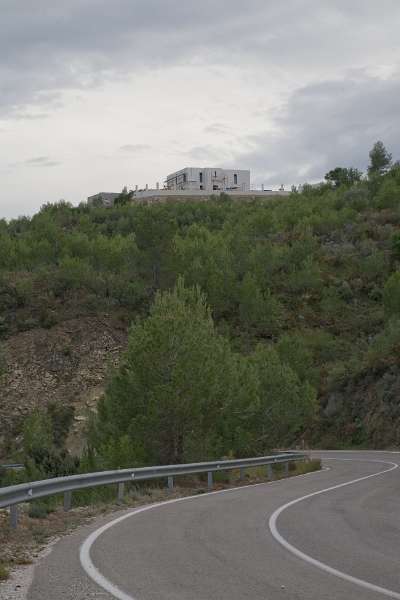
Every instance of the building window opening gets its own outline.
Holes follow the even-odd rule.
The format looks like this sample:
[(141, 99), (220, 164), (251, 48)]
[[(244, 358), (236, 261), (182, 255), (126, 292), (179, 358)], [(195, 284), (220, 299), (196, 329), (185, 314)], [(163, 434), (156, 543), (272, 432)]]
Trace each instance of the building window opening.
[(199, 174), (199, 179), (200, 183), (203, 183), (203, 174), (201, 171)]
[(186, 183), (187, 179), (187, 178), (186, 174), (183, 174), (183, 182)]
[(213, 185), (213, 189), (214, 191), (219, 189), (218, 185)]
[(238, 178), (237, 174), (234, 174), (234, 184), (237, 185), (238, 183)]
[(214, 171), (214, 177), (217, 177), (217, 173), (218, 172)]
[(204, 188), (204, 186), (202, 185), (200, 185), (200, 190), (203, 190)]

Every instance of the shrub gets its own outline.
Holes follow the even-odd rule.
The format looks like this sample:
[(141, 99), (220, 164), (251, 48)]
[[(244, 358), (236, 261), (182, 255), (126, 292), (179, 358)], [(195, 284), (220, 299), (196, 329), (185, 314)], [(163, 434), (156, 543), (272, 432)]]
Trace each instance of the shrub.
[(400, 234), (394, 234), (392, 238), (391, 243), (393, 254), (396, 257), (394, 258), (400, 259)]
[(385, 277), (385, 273), (387, 273), (388, 266), (385, 254), (381, 251), (374, 250), (371, 254), (361, 261), (360, 265), (362, 277), (366, 279), (369, 282)]
[(315, 383), (315, 371), (313, 368), (313, 355), (304, 337), (299, 333), (289, 333), (282, 336), (279, 340), (276, 347), (277, 351), (282, 362), (290, 367), (298, 376), (301, 382), (308, 381)]
[(65, 257), (60, 263), (57, 275), (57, 283), (58, 291), (62, 293), (69, 289), (88, 288), (90, 289), (93, 285), (94, 281), (94, 274), (87, 260), (76, 257)]
[(49, 508), (45, 503), (41, 502), (32, 502), (29, 506), (29, 510), (28, 515), (30, 518), (37, 519), (45, 519), (49, 513), (50, 512)]
[(288, 275), (286, 283), (287, 288), (292, 292), (305, 293), (316, 292), (320, 290), (322, 286), (321, 272), (319, 266), (312, 258), (308, 258), (303, 263), (299, 269), (293, 270)]
[(304, 462), (297, 462), (296, 465), (296, 474), (298, 475), (305, 474), (309, 472), (313, 472), (321, 470), (321, 460), (319, 459), (311, 459)]
[(242, 283), (239, 292), (239, 314), (242, 324), (247, 328), (253, 329), (255, 333), (275, 334), (279, 326), (279, 321), (282, 314), (282, 308), (276, 298), (271, 293), (269, 289), (264, 294), (257, 284), (255, 279), (252, 274), (247, 274)]
[(4, 374), (5, 375), (7, 367), (7, 363), (6, 358), (5, 349), (1, 343), (0, 344), (0, 383), (2, 378)]
[(385, 314), (388, 318), (395, 317), (400, 317), (400, 271), (397, 271), (390, 276), (386, 283), (384, 287), (383, 294), (383, 299)]
[(28, 331), (32, 329), (34, 329), (38, 327), (39, 321), (33, 317), (28, 317), (28, 318), (20, 320), (17, 321), (17, 329), (20, 331)]
[(375, 196), (374, 201), (374, 205), (378, 208), (382, 209), (393, 208), (399, 207), (400, 203), (400, 185), (392, 178), (386, 177), (380, 186), (378, 191)]
[(363, 211), (369, 207), (370, 201), (368, 190), (365, 186), (356, 186), (344, 192), (342, 197), (343, 203), (349, 205), (355, 210), (359, 212)]
[(383, 331), (376, 336), (372, 341), (369, 347), (364, 360), (364, 367), (369, 368), (380, 368), (389, 366), (398, 363), (400, 354), (400, 318), (389, 321)]
[(9, 569), (4, 564), (0, 562), (0, 581), (4, 581), (8, 579), (9, 575)]

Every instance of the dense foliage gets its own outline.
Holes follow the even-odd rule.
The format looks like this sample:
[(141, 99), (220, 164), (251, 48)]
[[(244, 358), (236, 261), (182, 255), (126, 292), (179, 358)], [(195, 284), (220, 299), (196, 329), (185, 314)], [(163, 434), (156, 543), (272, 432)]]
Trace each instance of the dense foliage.
[[(221, 453), (244, 453), (260, 449), (259, 440), (264, 438), (265, 447), (299, 441), (299, 424), (307, 440), (324, 444), (391, 444), (399, 442), (396, 387), (400, 374), (400, 167), (379, 142), (373, 149), (367, 178), (355, 169), (336, 168), (327, 175), (327, 183), (305, 187), (287, 197), (239, 203), (223, 195), (208, 202), (178, 202), (145, 206), (122, 201), (112, 209), (85, 206), (74, 208), (64, 203), (44, 206), (36, 216), (0, 222), (0, 334), (4, 337), (35, 327), (49, 327), (72, 316), (112, 312), (127, 324), (138, 319), (131, 331), (129, 348), (101, 406), (96, 445), (120, 463), (134, 431), (141, 431), (131, 455), (140, 460), (176, 460)], [(316, 394), (320, 405), (318, 421), (300, 418), (302, 410), (295, 389), (306, 399)], [(162, 435), (175, 426), (169, 418), (178, 411), (182, 427), (169, 447)], [(174, 356), (180, 357), (172, 381), (164, 382), (163, 360), (172, 361)], [(214, 430), (207, 421), (219, 411), (223, 423)], [(262, 430), (266, 411), (276, 426)], [(235, 395), (240, 406), (230, 410), (229, 403)], [(185, 403), (177, 391), (185, 389)], [(151, 444), (146, 430), (158, 442)], [(208, 375), (202, 378), (199, 363)], [(286, 410), (286, 401), (297, 410)], [(272, 396), (281, 399), (275, 406)], [(186, 376), (193, 382), (188, 389)]]
[(199, 288), (185, 288), (181, 278), (172, 292), (158, 293), (147, 319), (139, 321), (132, 327), (128, 350), (117, 373), (111, 381), (104, 398), (100, 403), (90, 440), (106, 466), (126, 466), (137, 463), (164, 463), (187, 462), (225, 455), (250, 455), (265, 451), (273, 445), (285, 442), (311, 422), (315, 414), (315, 394), (309, 384), (301, 382), (297, 374), (281, 361), (274, 349), (259, 346), (249, 357), (233, 352), (227, 339), (216, 332), (210, 312)]

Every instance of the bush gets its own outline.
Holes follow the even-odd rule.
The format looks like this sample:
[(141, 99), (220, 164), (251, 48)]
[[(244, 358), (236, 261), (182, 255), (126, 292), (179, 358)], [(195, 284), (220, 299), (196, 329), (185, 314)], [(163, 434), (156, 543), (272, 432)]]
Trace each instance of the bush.
[(397, 271), (390, 276), (386, 283), (384, 287), (383, 294), (383, 300), (386, 318), (400, 317), (400, 271)]
[(76, 257), (65, 257), (60, 263), (57, 275), (57, 288), (59, 293), (63, 293), (67, 290), (72, 289), (86, 288), (91, 289), (94, 284), (94, 274), (87, 260)]
[(364, 368), (377, 368), (381, 369), (398, 363), (400, 355), (400, 318), (389, 321), (383, 331), (376, 336), (372, 341), (365, 356), (364, 363)]
[(79, 468), (79, 459), (70, 455), (65, 448), (65, 443), (73, 417), (73, 408), (53, 403), (48, 406), (47, 411), (34, 411), (25, 420), (23, 430), (23, 447), (27, 479), (41, 479), (49, 477), (64, 476), (75, 474)]
[(370, 199), (368, 191), (365, 186), (357, 186), (345, 191), (342, 197), (343, 203), (348, 205), (357, 211), (361, 212), (365, 210), (369, 207), (370, 203)]
[(374, 200), (374, 204), (378, 209), (396, 208), (400, 206), (400, 185), (392, 178), (387, 177), (380, 186), (378, 191), (375, 196)]
[(286, 285), (289, 291), (296, 293), (307, 293), (318, 292), (322, 286), (321, 272), (318, 263), (311, 258), (304, 261), (299, 269), (293, 270), (289, 273), (286, 281)]
[(282, 336), (279, 340), (276, 347), (277, 351), (282, 362), (290, 367), (297, 375), (301, 382), (308, 381), (315, 385), (318, 381), (318, 375), (314, 367), (313, 354), (304, 336), (300, 333), (289, 333)]
[(1, 383), (1, 378), (5, 375), (7, 368), (7, 363), (5, 349), (1, 343), (0, 344), (0, 385)]
[(28, 515), (30, 518), (37, 519), (45, 519), (51, 510), (49, 508), (45, 503), (41, 502), (32, 502), (29, 506), (29, 510)]
[(9, 577), (9, 569), (4, 564), (0, 562), (0, 581), (4, 581), (8, 579)]
[(296, 474), (299, 475), (317, 471), (321, 470), (321, 460), (319, 459), (311, 459), (303, 462), (297, 462), (296, 465)]
[(394, 257), (400, 260), (400, 234), (396, 234), (392, 236), (391, 244)]
[(17, 329), (20, 331), (29, 331), (29, 330), (37, 328), (39, 324), (38, 320), (32, 317), (28, 317), (28, 318), (17, 321)]
[(247, 274), (242, 283), (239, 292), (239, 313), (240, 319), (244, 327), (251, 329), (257, 334), (275, 334), (279, 326), (279, 322), (282, 315), (282, 308), (278, 300), (272, 294), (268, 289), (264, 294), (257, 284), (255, 279), (251, 274)]
[(362, 277), (369, 282), (375, 281), (384, 278), (388, 268), (386, 257), (384, 252), (374, 250), (369, 256), (362, 260), (360, 264)]

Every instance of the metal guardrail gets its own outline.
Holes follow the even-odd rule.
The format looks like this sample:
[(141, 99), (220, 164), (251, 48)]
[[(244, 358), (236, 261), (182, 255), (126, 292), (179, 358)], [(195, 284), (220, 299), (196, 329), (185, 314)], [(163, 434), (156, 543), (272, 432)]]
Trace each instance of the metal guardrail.
[(267, 466), (267, 474), (269, 479), (273, 478), (272, 464), (282, 463), (286, 466), (284, 471), (288, 474), (289, 462), (303, 460), (307, 458), (306, 454), (298, 453), (282, 453), (276, 455), (254, 458), (172, 465), (158, 466), (97, 472), (42, 480), (0, 488), (0, 508), (10, 507), (10, 523), (13, 528), (17, 528), (18, 514), (17, 504), (64, 493), (64, 511), (71, 509), (72, 492), (98, 486), (118, 484), (118, 500), (122, 500), (124, 493), (124, 483), (163, 478), (167, 479), (169, 488), (172, 489), (174, 485), (174, 477), (178, 476), (207, 473), (209, 490), (213, 487), (213, 473), (222, 471), (240, 469), (240, 477), (243, 478), (245, 469), (260, 466)]
[(0, 464), (0, 469), (11, 470), (22, 470), (24, 467), (24, 465), (20, 463), (10, 463), (6, 464)]

